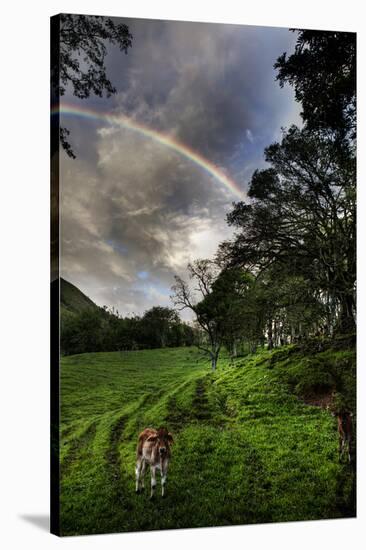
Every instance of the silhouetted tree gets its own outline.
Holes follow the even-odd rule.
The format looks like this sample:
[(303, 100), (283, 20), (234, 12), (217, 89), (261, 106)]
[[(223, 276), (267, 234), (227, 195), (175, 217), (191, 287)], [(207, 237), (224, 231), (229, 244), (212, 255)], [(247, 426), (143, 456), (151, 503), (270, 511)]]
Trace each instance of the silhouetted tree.
[(244, 339), (257, 342), (262, 337), (262, 331), (258, 324), (255, 308), (254, 278), (240, 269), (225, 269), (220, 271), (218, 264), (210, 260), (198, 260), (188, 265), (188, 269), (191, 285), (178, 276), (175, 277), (176, 284), (172, 288), (173, 292), (172, 301), (179, 310), (190, 309), (195, 315), (197, 323), (201, 330), (201, 337), (197, 343), (198, 347), (210, 356), (212, 370), (216, 369), (220, 351), (223, 345), (227, 346), (235, 356), (235, 346), (239, 340)]
[(178, 310), (189, 309), (194, 313), (198, 324), (206, 338), (206, 342), (197, 342), (198, 347), (210, 356), (212, 369), (215, 370), (222, 343), (223, 334), (220, 325), (220, 321), (214, 308), (214, 304), (211, 299), (212, 290), (212, 286), (219, 273), (218, 266), (212, 260), (198, 260), (187, 265), (190, 280), (195, 284), (193, 288), (179, 276), (175, 276), (175, 284), (172, 288), (173, 294), (171, 298)]
[(161, 306), (153, 306), (150, 310), (146, 311), (141, 320), (141, 331), (143, 335), (144, 341), (148, 347), (159, 347), (163, 348), (171, 344), (172, 331), (176, 331), (176, 327), (180, 324), (180, 320), (176, 311), (170, 308)]
[(279, 57), (274, 66), (278, 71), (277, 79), (282, 87), (286, 82), (294, 87), (296, 100), (302, 104), (302, 117), (307, 127), (312, 130), (325, 130), (334, 132), (344, 145), (344, 138), (354, 139), (356, 131), (356, 34), (345, 32), (306, 30), (294, 30), (298, 35), (294, 53), (289, 56), (285, 53)]
[[(73, 95), (81, 99), (87, 98), (92, 94), (102, 97), (104, 93), (108, 97), (117, 91), (106, 74), (105, 59), (107, 52), (107, 43), (117, 46), (126, 54), (132, 43), (132, 37), (127, 26), (121, 23), (116, 23), (113, 19), (102, 16), (66, 14), (59, 14), (58, 19), (53, 18), (53, 24), (54, 34), (52, 38), (51, 61), (51, 74), (52, 94), (54, 101), (60, 96), (64, 95), (68, 87)], [(76, 158), (68, 141), (69, 131), (63, 126), (60, 130), (60, 141), (63, 148), (70, 157)]]
[(235, 240), (221, 244), (220, 255), (229, 265), (239, 265), (258, 273), (269, 268), (273, 264), (280, 264), (285, 272), (293, 276), (303, 276), (313, 281), (316, 288), (325, 293), (336, 303), (339, 313), (339, 325), (344, 330), (354, 330), (356, 265), (355, 220), (356, 213), (354, 164), (352, 158), (342, 163), (338, 162), (337, 151), (338, 146), (332, 137), (293, 127), (285, 133), (281, 143), (276, 143), (265, 149), (265, 158), (272, 167), (254, 172), (249, 188), (250, 203), (237, 203), (228, 217), (228, 222), (238, 229)]

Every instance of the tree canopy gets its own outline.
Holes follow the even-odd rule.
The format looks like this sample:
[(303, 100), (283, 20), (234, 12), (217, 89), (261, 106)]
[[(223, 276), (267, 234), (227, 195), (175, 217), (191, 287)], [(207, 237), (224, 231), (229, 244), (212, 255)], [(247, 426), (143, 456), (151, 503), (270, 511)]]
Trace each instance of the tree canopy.
[[(59, 21), (58, 36), (53, 39), (51, 55), (52, 63), (51, 71), (52, 93), (54, 99), (64, 95), (68, 88), (76, 98), (85, 99), (93, 94), (101, 98), (104, 94), (108, 97), (117, 92), (107, 75), (105, 63), (107, 52), (107, 44), (117, 46), (125, 55), (132, 44), (132, 36), (127, 26), (121, 23), (116, 23), (110, 18), (102, 16), (63, 14), (59, 14)], [(76, 158), (68, 139), (69, 131), (63, 126), (60, 130), (60, 141), (63, 148), (70, 157)]]
[(61, 317), (61, 350), (64, 355), (79, 353), (105, 351), (118, 351), (192, 345), (194, 338), (194, 332), (191, 326), (182, 322), (177, 313), (171, 308), (157, 306), (148, 310), (141, 316), (121, 317), (117, 311), (95, 306), (91, 308), (86, 308), (79, 312), (73, 313), (63, 310)]
[(201, 337), (198, 342), (198, 347), (208, 354), (211, 360), (212, 369), (215, 370), (221, 348), (224, 344), (231, 351), (232, 355), (236, 355), (236, 345), (245, 339), (256, 345), (262, 336), (262, 329), (255, 307), (256, 295), (253, 277), (241, 269), (233, 268), (225, 268), (221, 270), (219, 265), (214, 261), (206, 259), (196, 261), (188, 265), (189, 277), (192, 285), (176, 275), (173, 289), (172, 301), (179, 310), (190, 309), (195, 315), (197, 323), (201, 330)]
[(298, 34), (294, 53), (288, 56), (285, 52), (279, 57), (274, 66), (278, 71), (277, 78), (282, 86), (287, 83), (294, 87), (296, 100), (302, 105), (302, 116), (308, 128), (312, 130), (330, 130), (336, 133), (338, 138), (343, 139), (347, 137), (354, 139), (356, 132), (356, 34), (345, 32), (306, 30), (291, 29)]
[[(307, 312), (312, 312), (314, 322), (308, 326), (308, 332), (316, 332), (322, 326), (327, 333), (337, 330), (344, 332), (353, 331), (355, 327), (356, 243), (356, 167), (355, 148), (356, 100), (355, 75), (355, 35), (350, 33), (331, 33), (312, 31), (299, 31), (295, 51), (292, 55), (283, 54), (276, 62), (280, 84), (289, 83), (294, 87), (296, 98), (302, 105), (303, 129), (294, 126), (283, 130), (282, 140), (268, 146), (264, 153), (268, 168), (255, 171), (249, 183), (248, 201), (236, 203), (228, 216), (228, 223), (236, 229), (235, 238), (220, 245), (218, 257), (222, 265), (241, 267), (253, 273), (257, 279), (273, 286), (276, 291), (271, 295), (265, 292), (272, 307), (267, 307), (268, 323), (267, 333), (268, 341), (272, 343), (272, 330), (276, 323), (276, 317), (281, 312), (280, 324), (282, 332), (288, 320), (292, 320), (286, 330), (294, 333), (294, 319), (299, 324), (299, 312), (303, 314), (302, 328), (306, 324)], [(290, 302), (293, 314), (289, 315)]]

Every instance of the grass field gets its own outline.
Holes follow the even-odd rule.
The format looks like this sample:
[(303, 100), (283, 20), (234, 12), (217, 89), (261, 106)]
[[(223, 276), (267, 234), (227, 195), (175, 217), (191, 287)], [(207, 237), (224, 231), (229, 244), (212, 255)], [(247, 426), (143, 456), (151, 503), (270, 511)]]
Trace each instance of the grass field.
[[(231, 363), (225, 358), (220, 361), (216, 373), (211, 373), (209, 364), (192, 348), (170, 349), (76, 355), (62, 358), (61, 369), (61, 534), (65, 535), (285, 521), (333, 518), (355, 515), (352, 468), (338, 462), (336, 421), (326, 410), (306, 404), (293, 393), (301, 388), (301, 373), (310, 365), (289, 353), (263, 352)], [(144, 427), (166, 425), (175, 437), (172, 460), (169, 468), (166, 499), (161, 499), (159, 489), (154, 502), (149, 501), (149, 490), (140, 496), (134, 493), (134, 471), (137, 436)], [(318, 353), (312, 364), (325, 365), (329, 362), (355, 361), (353, 351), (332, 352)], [(151, 480), (147, 471), (147, 487)]]

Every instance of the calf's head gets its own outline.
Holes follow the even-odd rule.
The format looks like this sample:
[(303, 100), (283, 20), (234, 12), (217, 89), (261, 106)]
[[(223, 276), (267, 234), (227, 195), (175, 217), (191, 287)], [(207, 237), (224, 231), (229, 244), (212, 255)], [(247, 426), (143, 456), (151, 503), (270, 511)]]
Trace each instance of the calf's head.
[(170, 446), (173, 442), (173, 436), (166, 428), (162, 427), (158, 429), (156, 434), (150, 436), (147, 440), (154, 443), (158, 451), (159, 455), (163, 458), (169, 454)]

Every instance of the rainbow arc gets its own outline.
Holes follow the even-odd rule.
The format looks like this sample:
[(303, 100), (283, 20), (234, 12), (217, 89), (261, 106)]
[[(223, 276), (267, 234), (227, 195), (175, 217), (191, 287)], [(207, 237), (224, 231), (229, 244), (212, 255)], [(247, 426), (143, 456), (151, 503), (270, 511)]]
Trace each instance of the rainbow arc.
[(140, 134), (176, 152), (201, 168), (207, 173), (211, 175), (214, 179), (226, 187), (233, 195), (242, 200), (244, 197), (244, 192), (239, 187), (237, 183), (231, 178), (220, 168), (197, 152), (173, 136), (150, 128), (125, 115), (113, 113), (102, 113), (85, 107), (68, 104), (61, 104), (59, 111), (55, 108), (51, 110), (51, 115), (55, 115), (59, 112), (62, 115), (81, 117), (82, 118), (106, 122), (112, 125), (118, 125)]

